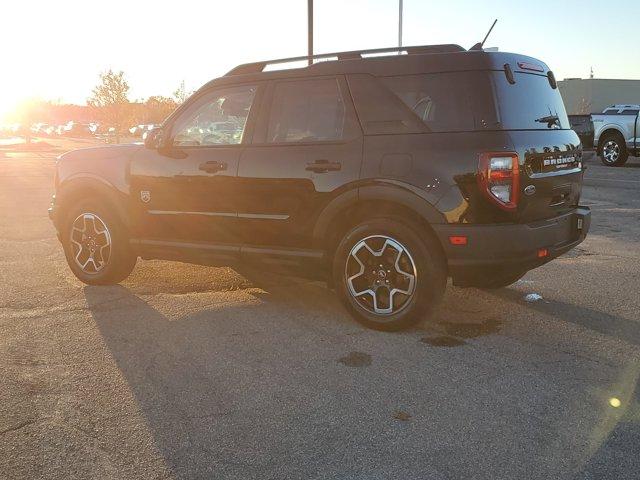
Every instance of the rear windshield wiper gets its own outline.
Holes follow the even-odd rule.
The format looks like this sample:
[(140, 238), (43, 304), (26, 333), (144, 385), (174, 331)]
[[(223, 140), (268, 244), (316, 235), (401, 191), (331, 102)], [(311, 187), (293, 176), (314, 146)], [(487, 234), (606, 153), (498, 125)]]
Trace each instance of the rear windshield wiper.
[(559, 119), (560, 118), (556, 115), (549, 115), (536, 119), (535, 122), (542, 123), (547, 123), (547, 128), (551, 128), (554, 124), (560, 126)]

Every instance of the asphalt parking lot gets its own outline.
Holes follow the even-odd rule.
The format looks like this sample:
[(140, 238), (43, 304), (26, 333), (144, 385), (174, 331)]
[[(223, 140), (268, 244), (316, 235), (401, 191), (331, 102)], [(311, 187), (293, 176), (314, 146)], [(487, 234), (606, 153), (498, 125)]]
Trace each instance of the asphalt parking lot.
[[(433, 322), (414, 330), (395, 334), (368, 331), (354, 322), (324, 285), (293, 278), (156, 261), (140, 261), (131, 277), (119, 287), (87, 287), (76, 280), (68, 269), (46, 213), (52, 189), (55, 155), (82, 144), (57, 142), (52, 149), (26, 153), (0, 146), (0, 479), (114, 479), (546, 479), (638, 479), (640, 461), (640, 159), (631, 159), (625, 168), (606, 168), (590, 155), (582, 202), (593, 209), (592, 233), (578, 249), (522, 278), (515, 286), (492, 292), (451, 287)], [(531, 304), (523, 299), (530, 292), (543, 296)]]

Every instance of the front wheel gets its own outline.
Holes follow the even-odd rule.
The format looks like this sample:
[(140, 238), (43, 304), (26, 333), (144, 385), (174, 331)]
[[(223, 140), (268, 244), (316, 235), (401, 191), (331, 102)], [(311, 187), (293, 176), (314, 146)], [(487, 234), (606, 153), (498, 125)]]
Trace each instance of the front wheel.
[(382, 218), (363, 222), (350, 230), (337, 247), (333, 267), (334, 283), (343, 302), (354, 317), (366, 327), (378, 330), (395, 331), (412, 326), (428, 316), (443, 296), (447, 276), (445, 260), (436, 241), (425, 231), (421, 237), (413, 229), (393, 219)]
[(69, 209), (66, 215), (61, 238), (67, 262), (75, 276), (84, 283), (92, 285), (106, 285), (115, 284), (125, 279), (134, 268), (137, 258), (132, 252), (129, 245), (125, 227), (117, 216), (105, 203), (92, 200), (83, 201)]

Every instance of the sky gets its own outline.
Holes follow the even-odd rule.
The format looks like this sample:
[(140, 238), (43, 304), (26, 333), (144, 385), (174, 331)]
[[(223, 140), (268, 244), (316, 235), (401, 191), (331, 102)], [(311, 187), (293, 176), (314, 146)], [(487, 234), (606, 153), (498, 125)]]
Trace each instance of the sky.
[[(171, 96), (183, 80), (190, 91), (244, 62), (307, 54), (307, 0), (182, 0), (178, 1), (116, 0), (3, 0), (0, 4), (0, 53), (0, 115), (21, 100), (33, 97), (83, 105), (98, 81), (99, 73), (108, 69), (123, 70), (131, 88), (130, 99), (135, 100), (154, 95)], [(545, 61), (560, 79), (568, 77), (588, 77), (592, 66), (596, 78), (640, 78), (640, 46), (637, 30), (616, 26), (625, 24), (625, 19), (640, 18), (640, 0), (609, 0), (605, 11), (602, 0), (452, 0), (446, 1), (404, 0), (403, 45), (457, 43), (467, 48), (482, 39), (495, 17), (499, 20), (485, 46), (497, 46), (501, 50), (531, 55)], [(315, 53), (397, 46), (398, 0), (315, 0)]]

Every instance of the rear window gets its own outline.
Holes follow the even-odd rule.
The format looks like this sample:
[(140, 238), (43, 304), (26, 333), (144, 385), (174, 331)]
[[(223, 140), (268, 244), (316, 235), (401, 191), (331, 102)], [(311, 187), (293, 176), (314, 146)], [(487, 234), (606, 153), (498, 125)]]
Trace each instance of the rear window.
[[(509, 84), (504, 73), (500, 72), (491, 72), (496, 91), (498, 112), (502, 128), (515, 130), (524, 129), (543, 129), (556, 128), (569, 129), (570, 127), (564, 104), (559, 91), (552, 88), (546, 76), (518, 72), (514, 74), (516, 84)], [(551, 123), (543, 119), (553, 116), (558, 116), (558, 122)]]
[(640, 110), (631, 109), (627, 109), (622, 111), (622, 115), (637, 115), (639, 111)]

